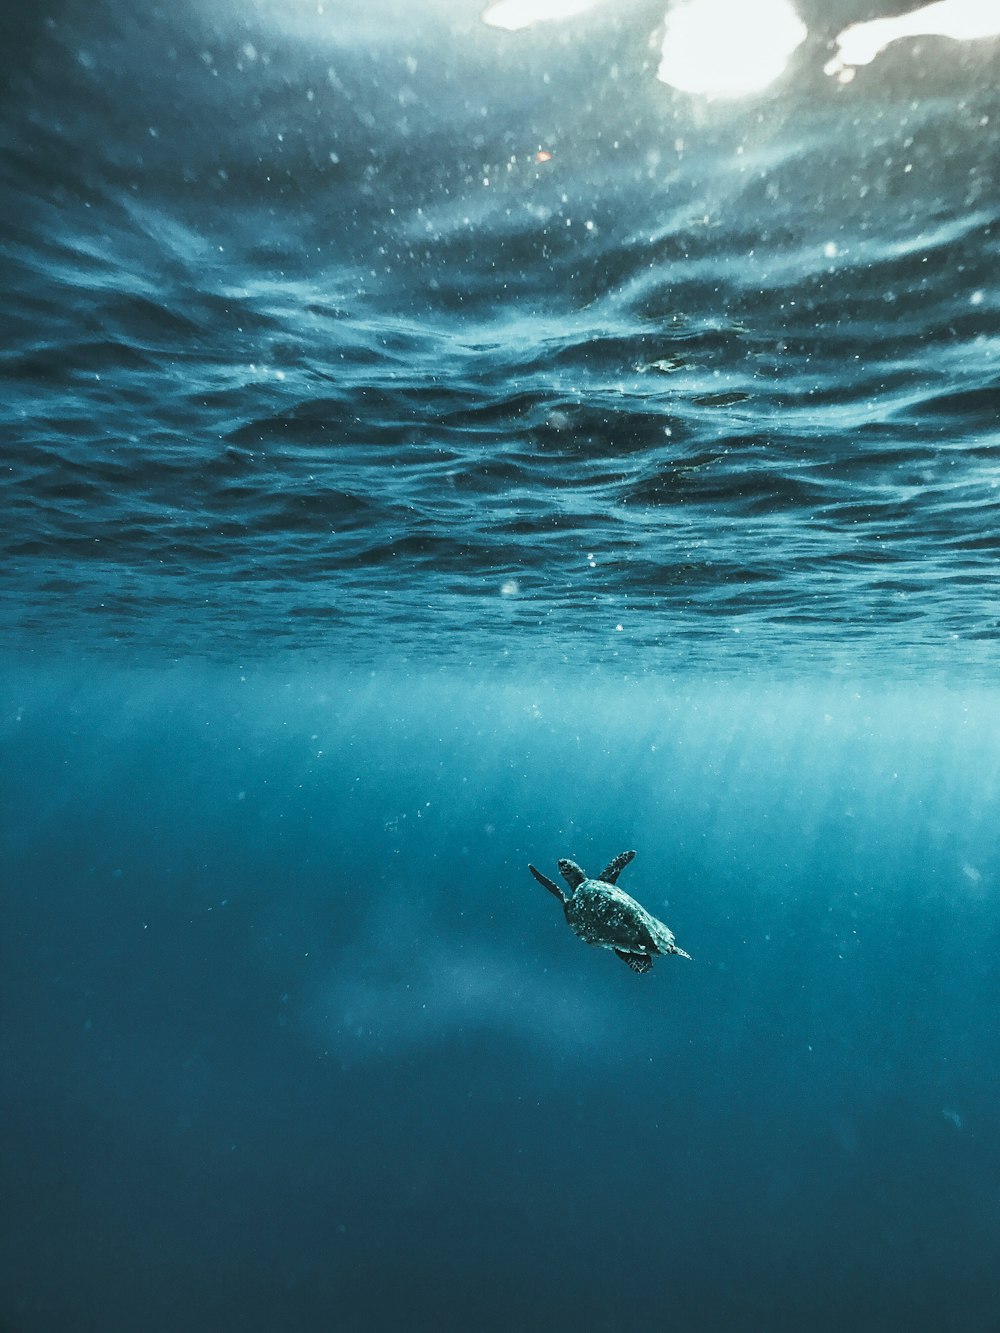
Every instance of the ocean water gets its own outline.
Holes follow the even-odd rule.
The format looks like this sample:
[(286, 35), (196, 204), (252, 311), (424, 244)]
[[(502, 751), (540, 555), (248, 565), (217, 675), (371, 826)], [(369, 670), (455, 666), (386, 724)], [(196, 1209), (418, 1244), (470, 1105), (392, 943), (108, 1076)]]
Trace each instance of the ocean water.
[[(799, 4), (808, 34), (781, 76), (755, 96), (705, 98), (659, 81), (664, 4), (624, 3), (510, 33), (485, 25), (476, 3), (63, 0), (38, 9), (0, 7), (0, 854), (1, 874), (0, 1327), (13, 1333), (390, 1333), (675, 1329), (682, 1333), (989, 1333), (1000, 1326), (1000, 1081), (997, 1046), (1000, 855), (1000, 423), (1000, 43), (924, 38), (897, 43), (848, 81), (823, 72), (843, 26), (912, 5)], [(664, 957), (643, 977), (575, 938), (528, 870), (570, 855), (593, 873), (626, 847), (638, 850), (620, 883), (672, 927), (692, 961)]]

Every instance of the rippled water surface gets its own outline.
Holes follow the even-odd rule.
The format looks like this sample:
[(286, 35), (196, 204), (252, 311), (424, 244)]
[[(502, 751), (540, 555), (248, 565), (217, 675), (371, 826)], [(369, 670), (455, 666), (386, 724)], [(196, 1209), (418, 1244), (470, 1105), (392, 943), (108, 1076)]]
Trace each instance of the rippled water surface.
[(640, 4), (510, 34), (482, 27), (474, 6), (429, 7), (416, 16), (380, 6), (123, 7), (58, 6), (46, 20), (11, 16), (3, 178), (3, 624), (11, 642), (98, 643), (205, 655), (292, 650), (365, 662), (399, 654), (451, 660), (619, 660), (631, 668), (739, 663), (990, 670), (1000, 629), (995, 567), (999, 547), (997, 45), (905, 42), (845, 85), (823, 76), (822, 21), (780, 82), (758, 99), (713, 102), (673, 92), (655, 79), (658, 12)]

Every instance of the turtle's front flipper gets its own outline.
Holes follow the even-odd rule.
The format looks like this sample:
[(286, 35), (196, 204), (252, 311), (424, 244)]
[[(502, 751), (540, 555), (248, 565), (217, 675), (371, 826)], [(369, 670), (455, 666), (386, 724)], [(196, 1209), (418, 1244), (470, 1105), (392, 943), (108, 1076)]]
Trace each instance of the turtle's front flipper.
[(672, 954), (692, 961), (692, 956), (682, 949), (676, 946), (672, 946), (669, 951)]
[(653, 962), (652, 957), (646, 954), (637, 952), (631, 952), (616, 948), (612, 951), (629, 966), (635, 973), (645, 973), (652, 969)]
[(573, 861), (566, 859), (559, 859), (558, 864), (560, 872), (573, 891), (586, 879), (585, 872)]
[(563, 895), (561, 890), (558, 885), (549, 879), (529, 863), (529, 870), (536, 880), (544, 887), (556, 896), (563, 902)]
[(602, 881), (611, 884), (616, 884), (618, 877), (623, 869), (634, 859), (636, 852), (633, 850), (622, 853), (612, 860), (598, 878)]

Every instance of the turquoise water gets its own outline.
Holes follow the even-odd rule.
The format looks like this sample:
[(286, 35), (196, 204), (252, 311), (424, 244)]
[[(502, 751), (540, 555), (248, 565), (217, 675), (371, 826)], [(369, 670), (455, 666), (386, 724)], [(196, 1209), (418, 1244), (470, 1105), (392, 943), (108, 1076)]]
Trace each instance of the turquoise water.
[[(8, 678), (2, 731), (5, 893), (4, 1298), (14, 1328), (109, 1328), (626, 1328), (621, 1289), (642, 1284), (652, 1326), (762, 1328), (989, 1328), (997, 1290), (992, 1256), (999, 1217), (995, 1043), (1000, 738), (993, 692), (697, 685), (619, 687), (270, 673), (194, 667), (104, 673), (99, 680), (33, 667)], [(639, 849), (621, 884), (670, 924), (694, 961), (664, 958), (644, 977), (571, 935), (557, 903), (527, 873), (568, 853), (594, 872), (626, 845)]]
[[(1000, 738), (998, 692), (997, 44), (908, 43), (841, 84), (821, 72), (839, 27), (874, 10), (800, 7), (811, 33), (780, 80), (756, 99), (708, 102), (657, 83), (659, 7), (636, 3), (515, 34), (486, 29), (475, 6), (106, 3), (0, 13), (2, 88), (0, 407), (0, 837), (3, 865), (0, 1325), (19, 1332), (613, 1330), (976, 1333), (996, 1326), (1000, 1180), (995, 1043)], [(526, 868), (572, 857), (593, 873), (627, 847), (638, 851), (621, 884), (672, 928), (694, 961), (662, 957), (647, 976), (578, 941)]]

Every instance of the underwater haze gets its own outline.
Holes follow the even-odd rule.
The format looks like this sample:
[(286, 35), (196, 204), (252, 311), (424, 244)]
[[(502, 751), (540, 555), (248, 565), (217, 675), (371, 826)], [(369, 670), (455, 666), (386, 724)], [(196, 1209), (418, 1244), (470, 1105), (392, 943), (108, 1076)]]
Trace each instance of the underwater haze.
[[(0, 1328), (6, 1333), (625, 1333), (995, 1333), (1000, 1327), (1000, 839), (1000, 184), (1000, 39), (913, 35), (916, 4), (742, 0), (727, 55), (726, 0), (627, 0), (529, 24), (515, 4), (324, 0), (67, 0), (32, 8), (0, 2), (0, 952)], [(591, 874), (634, 848), (619, 885), (670, 927), (691, 959), (658, 956), (648, 976), (578, 939), (527, 864), (553, 879), (567, 856)], [(704, 58), (682, 42), (696, 12), (710, 13)], [(865, 63), (888, 29), (851, 27), (883, 17), (911, 30)], [(720, 85), (768, 69), (758, 88)]]

